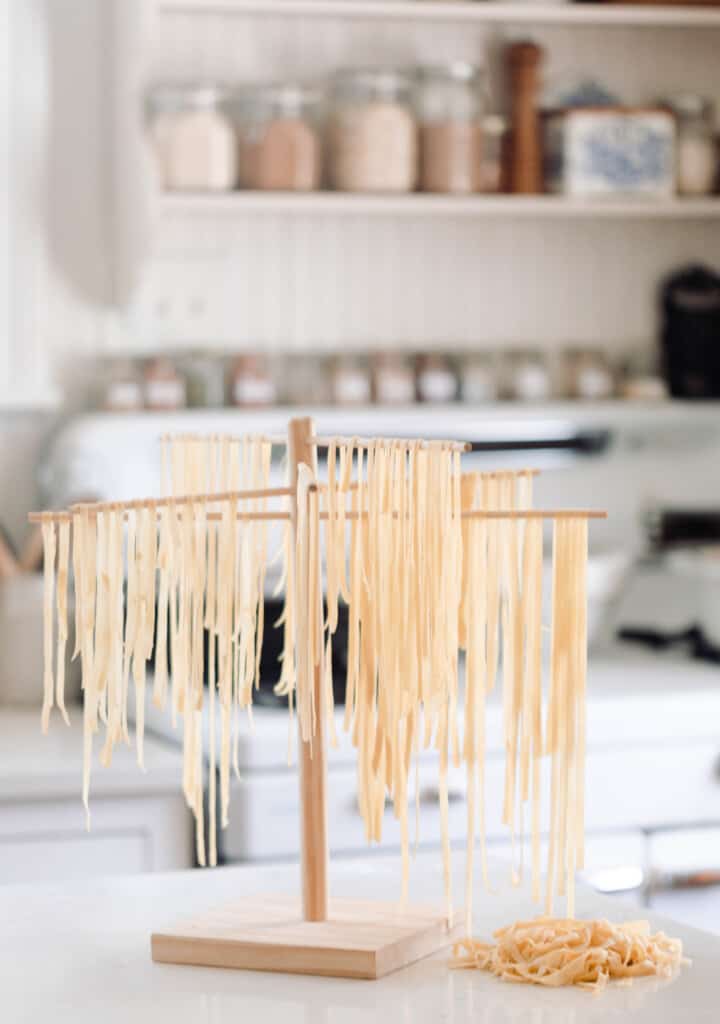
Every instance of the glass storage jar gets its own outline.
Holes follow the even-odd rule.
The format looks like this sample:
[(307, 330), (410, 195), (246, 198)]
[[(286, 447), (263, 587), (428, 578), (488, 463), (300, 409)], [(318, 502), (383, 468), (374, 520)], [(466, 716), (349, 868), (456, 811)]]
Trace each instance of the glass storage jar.
[(428, 354), (419, 357), (417, 363), (417, 394), (419, 401), (431, 403), (443, 403), (455, 401), (458, 391), (458, 378), (450, 359), (440, 354)]
[(184, 376), (180, 373), (172, 360), (164, 357), (156, 357), (148, 360), (145, 364), (143, 372), (143, 382), (144, 404), (146, 409), (156, 411), (172, 411), (181, 409), (186, 407), (186, 382)]
[(395, 69), (351, 69), (337, 73), (332, 86), (332, 109), (329, 126), (330, 181), (335, 189), (354, 192), (406, 192), (414, 189), (417, 181), (418, 163), (417, 127), (412, 104), (413, 78), (411, 74)]
[(235, 129), (225, 107), (231, 91), (220, 83), (193, 84), (167, 83), (156, 86), (151, 90), (148, 101), (151, 139), (155, 150), (161, 187), (170, 190), (192, 190), (223, 191), (233, 189), (237, 183), (237, 159)]
[(414, 403), (416, 393), (414, 367), (410, 358), (394, 352), (381, 352), (374, 355), (372, 363), (373, 392), (375, 403), (383, 405), (400, 405)]
[(667, 105), (676, 117), (676, 186), (678, 194), (686, 196), (703, 196), (712, 193), (717, 175), (717, 158), (714, 135), (714, 105), (712, 101), (696, 94), (682, 94), (670, 99)]
[(567, 396), (583, 400), (599, 400), (611, 398), (615, 390), (615, 380), (613, 370), (607, 355), (600, 349), (588, 347), (568, 349), (564, 356)]
[(498, 396), (498, 375), (496, 361), (493, 355), (480, 353), (467, 356), (462, 360), (460, 374), (461, 397), (464, 402), (472, 404), (479, 404), (496, 400)]
[(418, 73), (417, 102), (420, 127), (420, 188), (425, 191), (447, 193), (474, 193), (482, 189), (482, 124), (483, 106), (482, 71), (475, 65), (457, 62), (446, 65), (422, 67)]
[(234, 105), (237, 113), (239, 143), (238, 152), (240, 186), (244, 188), (264, 190), (310, 191), (320, 187), (322, 152), (320, 134), (321, 95), (317, 89), (297, 83), (273, 83), (255, 87), (239, 95)]
[(523, 349), (508, 354), (506, 358), (506, 388), (508, 397), (519, 401), (536, 402), (545, 401), (551, 397), (551, 379), (548, 365), (546, 359), (540, 351), (529, 349)]
[(102, 399), (102, 409), (113, 412), (128, 412), (141, 410), (143, 406), (143, 394), (141, 376), (137, 366), (132, 360), (123, 359), (115, 361), (109, 365), (103, 386)]
[(332, 397), (335, 404), (344, 406), (368, 404), (371, 397), (371, 380), (369, 368), (366, 360), (360, 357), (348, 356), (341, 356), (334, 361), (331, 378), (332, 388)]
[(269, 363), (264, 357), (257, 355), (244, 355), (236, 357), (230, 369), (230, 396), (231, 404), (238, 407), (253, 408), (267, 407), (274, 405), (277, 399), (277, 387)]

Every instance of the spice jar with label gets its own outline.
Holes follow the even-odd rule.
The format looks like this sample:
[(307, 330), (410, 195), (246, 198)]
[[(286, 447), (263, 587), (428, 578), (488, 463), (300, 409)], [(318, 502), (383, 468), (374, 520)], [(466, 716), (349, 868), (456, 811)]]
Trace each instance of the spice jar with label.
[(241, 188), (267, 190), (310, 191), (319, 188), (321, 179), (321, 148), (320, 131), (321, 95), (317, 89), (294, 83), (277, 83), (258, 86), (240, 95), (236, 104), (239, 142), (239, 174)]
[(186, 406), (186, 383), (184, 378), (176, 369), (172, 361), (166, 358), (156, 358), (147, 362), (144, 368), (143, 381), (144, 402), (147, 409), (155, 411), (171, 411), (181, 409)]
[(614, 374), (608, 359), (602, 350), (593, 348), (567, 349), (564, 360), (568, 397), (584, 400), (600, 400), (609, 398), (613, 395), (615, 388)]
[(336, 74), (332, 90), (332, 109), (329, 126), (330, 181), (335, 189), (356, 192), (406, 192), (414, 189), (417, 181), (418, 161), (417, 127), (412, 104), (413, 78), (410, 74), (395, 69), (351, 69)]
[(337, 359), (333, 365), (331, 379), (332, 399), (338, 405), (350, 405), (367, 404), (371, 397), (371, 382), (369, 370), (366, 361), (358, 357), (344, 356)]
[(458, 378), (448, 358), (439, 354), (431, 354), (419, 357), (417, 365), (417, 393), (419, 401), (431, 403), (443, 403), (455, 400), (458, 390)]
[(230, 398), (232, 405), (240, 407), (264, 407), (272, 405), (276, 402), (277, 394), (276, 384), (267, 361), (262, 356), (254, 355), (245, 355), (235, 358), (230, 370)]
[(149, 96), (150, 132), (156, 155), (161, 187), (170, 190), (192, 190), (223, 191), (233, 189), (237, 183), (237, 150), (235, 129), (225, 108), (231, 91), (225, 86), (217, 83), (191, 85), (175, 83), (154, 86)]
[(458, 62), (445, 65), (421, 67), (418, 75), (417, 100), (420, 129), (420, 188), (425, 191), (447, 193), (471, 193), (480, 191), (482, 184), (482, 123), (483, 105), (482, 74), (479, 68), (472, 64)]
[(666, 104), (676, 117), (676, 186), (678, 194), (685, 196), (702, 196), (711, 194), (715, 184), (718, 165), (714, 134), (714, 106), (712, 101), (695, 94), (681, 94), (670, 99)]
[(396, 353), (377, 353), (373, 358), (372, 370), (374, 399), (377, 404), (386, 405), (402, 405), (414, 403), (415, 397), (415, 373), (411, 360)]

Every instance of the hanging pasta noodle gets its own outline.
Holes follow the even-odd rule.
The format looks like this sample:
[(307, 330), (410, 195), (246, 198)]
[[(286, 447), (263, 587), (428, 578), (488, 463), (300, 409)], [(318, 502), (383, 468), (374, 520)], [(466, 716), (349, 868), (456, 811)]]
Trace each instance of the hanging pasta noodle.
[[(474, 858), (476, 817), (479, 817), (483, 877), (487, 886), (487, 867), (485, 845), (484, 800), (485, 706), (487, 680), (486, 615), (487, 593), (486, 589), (487, 569), (487, 521), (467, 519), (463, 526), (463, 557), (465, 580), (461, 621), (465, 637), (466, 659), (465, 688), (465, 727), (463, 753), (467, 774), (467, 828), (465, 914), (466, 933), (471, 935), (472, 921)], [(478, 478), (469, 475), (463, 481), (463, 509), (475, 508)]]
[[(515, 775), (521, 724), (525, 720), (530, 702), (528, 687), (536, 677), (525, 679), (524, 648), (534, 634), (525, 621), (530, 607), (528, 597), (532, 582), (541, 583), (542, 537), (540, 532), (539, 560), (533, 547), (534, 562), (530, 560), (530, 533), (491, 519), (465, 519), (462, 527), (463, 567), (459, 621), (460, 645), (466, 648), (466, 665), (463, 757), (466, 763), (468, 802), (466, 869), (466, 929), (469, 935), (471, 926), (476, 816), (479, 824), (482, 871), (485, 887), (489, 888), (485, 834), (484, 766), (485, 736), (485, 704), (488, 691), (494, 685), (498, 615), (502, 611), (503, 629), (504, 738), (506, 753), (505, 810), (515, 805)], [(462, 479), (462, 509), (514, 508), (516, 504), (523, 508), (531, 506), (531, 474), (526, 471), (514, 472), (465, 474)], [(530, 521), (534, 539), (541, 524)], [(512, 828), (514, 816), (508, 813), (504, 816)], [(521, 756), (521, 783), (525, 780)]]
[(75, 562), (77, 568), (75, 576), (76, 610), (80, 632), (83, 700), (83, 781), (82, 792), (86, 815), (86, 827), (90, 827), (89, 792), (93, 735), (97, 729), (97, 697), (94, 684), (94, 628), (95, 620), (97, 539), (95, 518), (89, 515), (87, 508), (83, 508), (73, 516), (73, 540), (78, 556)]
[[(42, 725), (46, 728), (54, 700), (67, 721), (64, 699), (64, 671), (67, 636), (67, 586), (72, 536), (76, 622), (74, 654), (82, 660), (83, 720), (83, 801), (88, 815), (93, 736), (104, 727), (100, 763), (109, 766), (116, 743), (128, 741), (128, 697), (133, 677), (137, 758), (143, 764), (145, 689), (148, 660), (155, 654), (156, 669), (152, 701), (163, 709), (171, 677), (173, 725), (179, 715), (183, 721), (183, 789), (196, 819), (197, 860), (205, 861), (203, 714), (206, 670), (205, 641), (209, 633), (207, 672), (212, 718), (218, 697), (220, 716), (219, 751), (216, 745), (214, 717), (210, 729), (211, 862), (216, 862), (214, 768), (219, 767), (221, 822), (228, 822), (230, 760), (237, 766), (238, 738), (237, 711), (250, 705), (259, 677), (264, 618), (264, 588), (267, 559), (266, 496), (254, 497), (241, 515), (237, 497), (212, 498), (218, 492), (269, 488), (271, 444), (262, 438), (231, 439), (179, 437), (162, 439), (163, 501), (76, 506), (70, 519), (61, 519), (58, 545), (52, 516), (42, 520), (45, 557), (44, 602), (44, 691)], [(53, 596), (57, 615), (56, 675), (53, 671)]]
[[(462, 539), (459, 459), (448, 444), (377, 441), (368, 443), (364, 451), (356, 442), (330, 447), (327, 496), (328, 631), (335, 622), (338, 593), (348, 600), (348, 653), (345, 724), (358, 751), (358, 801), (368, 841), (380, 841), (386, 796), (391, 797), (395, 816), (399, 820), (403, 863), (403, 893), (407, 892), (409, 859), (408, 782), (413, 756), (417, 755), (421, 715), (425, 718), (424, 746), (433, 745), (438, 753), (441, 777), (439, 786), (443, 837), (443, 870), (448, 906), (451, 900), (447, 779), (450, 761), (458, 762), (457, 709), (458, 614), (462, 579)], [(351, 494), (350, 566), (346, 564), (345, 520), (347, 491)], [(357, 480), (351, 491), (349, 474), (357, 448)], [(339, 481), (334, 467), (339, 454)]]
[[(207, 500), (184, 504), (161, 518), (158, 630), (165, 626), (169, 606), (174, 709), (183, 717), (184, 772), (183, 777), (185, 797), (196, 818), (196, 848), (199, 862), (205, 861), (203, 789), (203, 716), (205, 663), (204, 644), (208, 632), (207, 680), (210, 706), (210, 862), (216, 860), (215, 819), (215, 770), (219, 769), (221, 826), (227, 825), (230, 796), (230, 765), (238, 775), (239, 713), (243, 708), (250, 712), (253, 691), (259, 684), (260, 658), (264, 625), (264, 586), (267, 557), (267, 528), (264, 520), (251, 518), (266, 511), (264, 497), (250, 500), (246, 513), (240, 513), (237, 498), (222, 501), (219, 524), (207, 517)], [(269, 482), (271, 445), (260, 437), (242, 439), (193, 436), (167, 439), (164, 445), (170, 494), (201, 494), (266, 488)], [(220, 743), (217, 751), (215, 731), (216, 695), (220, 713)], [(156, 695), (162, 700), (167, 670), (161, 667), (161, 683)], [(165, 647), (159, 636), (160, 653), (165, 659)]]
[(56, 546), (55, 527), (53, 522), (47, 519), (42, 522), (43, 560), (44, 656), (44, 675), (43, 688), (44, 692), (41, 723), (43, 732), (47, 734), (54, 695), (53, 666), (53, 597), (55, 585), (55, 564)]
[(70, 522), (66, 520), (60, 523), (58, 533), (58, 561), (56, 585), (57, 615), (58, 634), (57, 639), (56, 688), (56, 703), (66, 724), (70, 724), (68, 715), (65, 705), (65, 685), (66, 651), (68, 632), (68, 588), (70, 537)]
[(568, 917), (572, 917), (574, 910), (574, 872), (578, 849), (577, 807), (574, 799), (578, 788), (577, 756), (580, 749), (584, 750), (583, 717), (580, 713), (580, 698), (584, 699), (585, 646), (584, 619), (580, 609), (584, 602), (584, 591), (579, 593), (578, 580), (584, 589), (587, 551), (587, 526), (586, 521), (562, 518), (555, 521), (553, 540), (553, 593), (551, 671), (546, 742), (546, 750), (551, 759), (551, 811), (546, 898), (546, 914), (552, 914), (554, 892), (566, 894)]

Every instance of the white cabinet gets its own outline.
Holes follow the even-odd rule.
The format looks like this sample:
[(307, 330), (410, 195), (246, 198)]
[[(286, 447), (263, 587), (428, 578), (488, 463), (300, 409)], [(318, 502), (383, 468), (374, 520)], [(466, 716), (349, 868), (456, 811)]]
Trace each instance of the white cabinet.
[(192, 858), (188, 815), (182, 795), (146, 796), (141, 795), (98, 799), (92, 803), (92, 829), (88, 832), (85, 828), (83, 809), (78, 798), (0, 804), (0, 883), (34, 881), (66, 880), (188, 868), (192, 863)]
[(181, 869), (193, 866), (192, 823), (181, 792), (182, 753), (145, 737), (147, 775), (140, 771), (130, 750), (118, 748), (109, 769), (94, 768), (91, 789), (91, 828), (88, 832), (80, 796), (81, 779), (80, 764), (82, 745), (79, 709), (74, 714), (70, 730), (57, 720), (46, 738), (41, 735), (37, 712), (0, 709), (0, 883), (74, 879)]

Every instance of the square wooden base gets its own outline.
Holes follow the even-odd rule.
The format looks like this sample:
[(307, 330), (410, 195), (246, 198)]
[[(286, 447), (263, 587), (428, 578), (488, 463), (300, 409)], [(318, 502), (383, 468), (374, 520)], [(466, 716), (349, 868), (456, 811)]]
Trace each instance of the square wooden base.
[(446, 947), (460, 935), (460, 927), (449, 928), (446, 915), (436, 909), (377, 902), (333, 901), (330, 906), (329, 919), (323, 922), (307, 922), (302, 919), (298, 903), (292, 899), (260, 898), (215, 910), (176, 925), (169, 931), (152, 934), (152, 958), (156, 962), (368, 979), (376, 979)]

